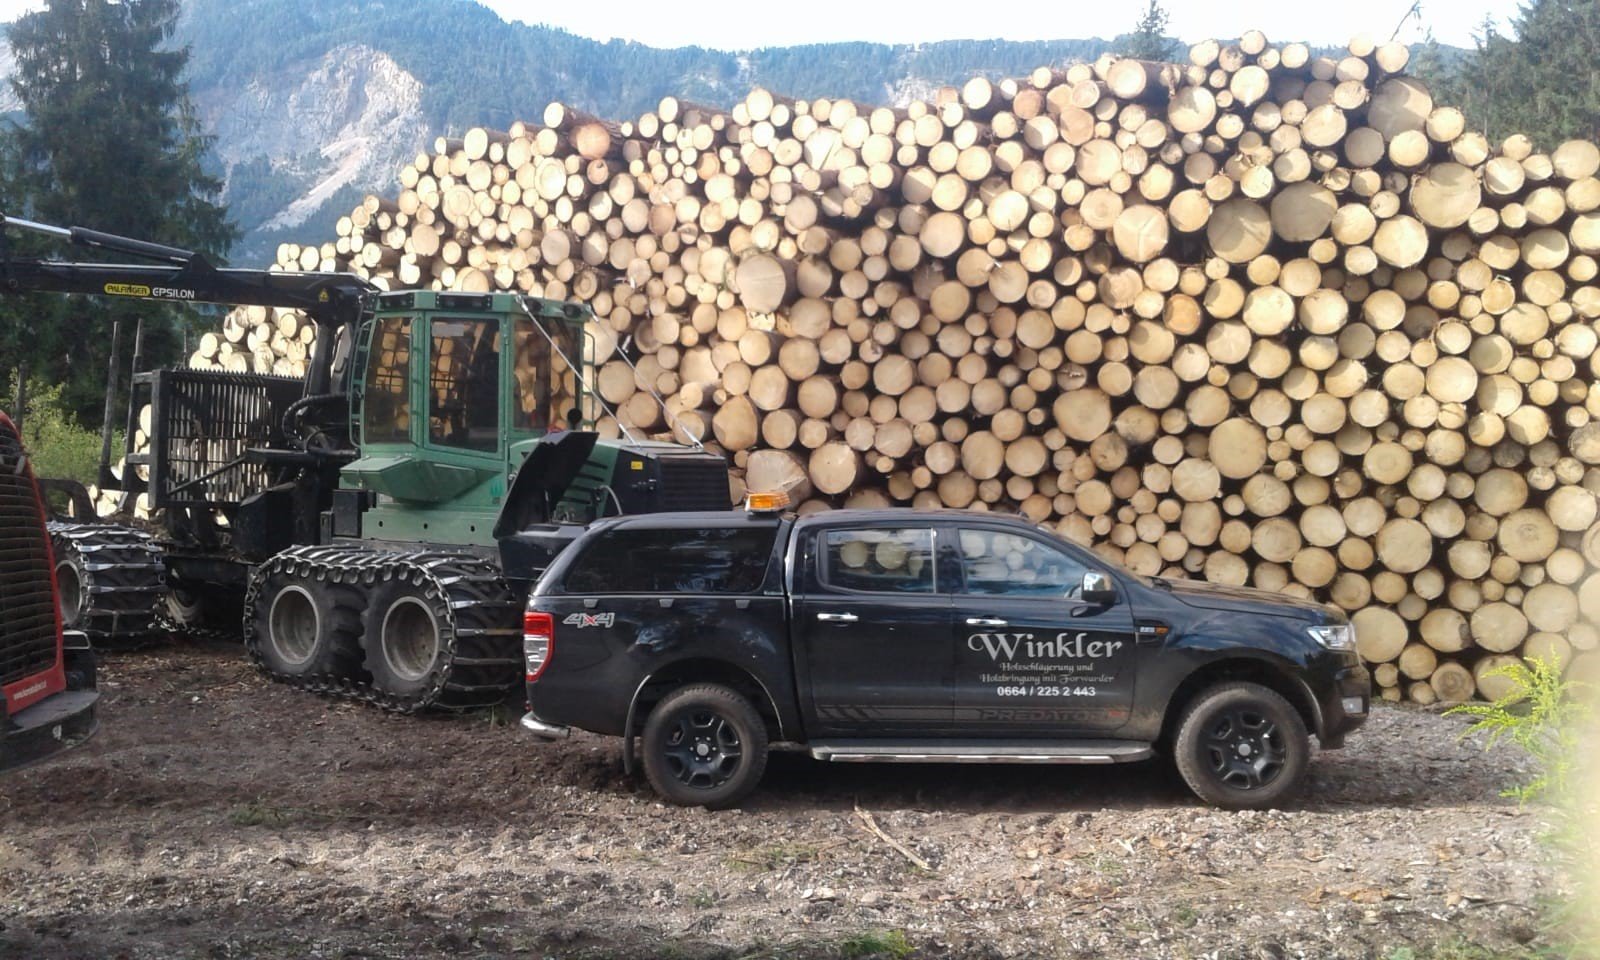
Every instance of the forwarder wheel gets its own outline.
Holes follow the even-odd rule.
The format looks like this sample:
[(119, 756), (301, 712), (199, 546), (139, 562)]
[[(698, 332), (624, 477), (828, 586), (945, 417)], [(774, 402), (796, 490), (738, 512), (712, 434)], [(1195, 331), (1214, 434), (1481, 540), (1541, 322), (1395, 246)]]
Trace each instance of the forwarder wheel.
[(756, 788), (764, 772), (768, 754), (768, 739), (764, 722), (750, 702), (736, 691), (720, 685), (695, 685), (678, 689), (664, 698), (650, 713), (643, 730), (643, 759), (647, 777), (658, 793), (675, 804), (720, 809), (735, 806)]
[(359, 675), (358, 625), (353, 610), (339, 603), (331, 585), (280, 571), (267, 577), (250, 612), (253, 630), (253, 644), (264, 667), (274, 674), (297, 679), (327, 678), (354, 679)]
[(81, 630), (97, 643), (141, 637), (158, 632), (156, 608), (165, 589), (161, 554), (149, 537), (138, 531), (107, 524), (76, 524), (52, 522), (50, 528), (55, 564), (59, 611), (65, 629)]
[(1306, 726), (1298, 713), (1279, 693), (1258, 684), (1238, 682), (1219, 685), (1203, 691), (1185, 710), (1173, 748), (1177, 768), (1190, 789), (1203, 800), (1226, 809), (1260, 809), (1274, 806), (1298, 787), (1309, 763), (1310, 747)]
[(80, 623), (84, 606), (84, 598), (85, 584), (77, 566), (70, 560), (62, 560), (55, 565), (55, 578), (57, 583), (59, 611), (64, 629), (83, 629)]
[(438, 686), (440, 674), (448, 663), (447, 632), (451, 627), (425, 586), (398, 579), (376, 590), (367, 611), (364, 631), (365, 663), (376, 689), (402, 699), (413, 700), (428, 694)]
[(171, 625), (179, 631), (219, 630), (236, 636), (241, 629), (242, 614), (242, 598), (237, 592), (220, 586), (189, 582), (169, 582), (169, 588), (165, 596), (165, 614)]

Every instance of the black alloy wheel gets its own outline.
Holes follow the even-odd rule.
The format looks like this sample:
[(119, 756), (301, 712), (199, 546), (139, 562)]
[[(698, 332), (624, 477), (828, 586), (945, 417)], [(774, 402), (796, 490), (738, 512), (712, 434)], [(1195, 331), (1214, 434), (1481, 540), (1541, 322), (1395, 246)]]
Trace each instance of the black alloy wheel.
[(646, 721), (643, 738), (644, 767), (651, 784), (665, 798), (680, 805), (720, 809), (736, 805), (757, 786), (767, 764), (768, 740), (763, 720), (746, 698), (729, 688), (718, 685), (696, 685), (677, 689), (656, 705)]
[(1286, 758), (1286, 749), (1282, 733), (1269, 717), (1260, 711), (1243, 706), (1236, 706), (1213, 717), (1205, 733), (1204, 748), (1212, 774), (1220, 781), (1242, 790), (1252, 790), (1265, 787), (1283, 772)]
[(1275, 691), (1256, 683), (1236, 682), (1217, 685), (1198, 694), (1185, 709), (1173, 748), (1178, 770), (1189, 787), (1199, 798), (1225, 809), (1263, 809), (1279, 803), (1299, 786), (1310, 760), (1310, 742), (1305, 723), (1292, 705)]
[(731, 722), (719, 714), (707, 709), (692, 709), (678, 712), (673, 717), (663, 746), (665, 763), (678, 782), (694, 789), (714, 789), (726, 783), (736, 774), (743, 759), (743, 753), (737, 730)]

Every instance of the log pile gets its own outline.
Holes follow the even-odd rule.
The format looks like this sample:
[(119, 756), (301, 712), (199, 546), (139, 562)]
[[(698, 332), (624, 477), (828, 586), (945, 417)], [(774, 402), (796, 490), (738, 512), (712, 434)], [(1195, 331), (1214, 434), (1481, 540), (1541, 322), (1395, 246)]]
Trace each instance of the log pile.
[(186, 364), (192, 369), (266, 373), (294, 377), (304, 377), (305, 363), (316, 334), (315, 325), (300, 312), (259, 306), (233, 308), (225, 317), (220, 331), (203, 334)]
[[(333, 242), (279, 248), (282, 269), (357, 271), (383, 286), (512, 291), (586, 301), (595, 311), (601, 430), (696, 436), (723, 449), (750, 487), (788, 486), (804, 511), (846, 504), (1018, 510), (1140, 573), (1196, 577), (1325, 600), (1351, 612), (1384, 698), (1430, 703), (1499, 693), (1492, 669), (1514, 654), (1549, 656), (1600, 673), (1600, 360), (1600, 147), (1575, 140), (1544, 154), (1519, 135), (1493, 145), (1405, 73), (1406, 48), (1357, 40), (1335, 58), (1249, 33), (1234, 44), (1197, 43), (1181, 65), (1104, 59), (995, 83), (980, 77), (901, 110), (754, 91), (728, 111), (663, 98), (655, 112), (612, 124), (553, 103), (537, 121), (443, 140), (402, 170), (393, 197), (370, 197), (340, 220)], [(193, 357), (195, 365), (299, 373), (311, 333), (293, 316), (241, 309)]]

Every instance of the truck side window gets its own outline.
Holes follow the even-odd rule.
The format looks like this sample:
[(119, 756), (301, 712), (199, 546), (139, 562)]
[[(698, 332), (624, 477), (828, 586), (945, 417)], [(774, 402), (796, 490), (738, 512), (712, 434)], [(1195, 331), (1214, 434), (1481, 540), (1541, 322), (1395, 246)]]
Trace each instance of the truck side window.
[(825, 585), (848, 590), (887, 593), (933, 593), (935, 589), (935, 569), (932, 530), (924, 528), (904, 529), (854, 529), (828, 530), (822, 534), (823, 559), (822, 571)]
[(499, 444), (499, 339), (498, 322), (436, 319), (431, 323), (431, 349), (429, 439), (431, 443), (482, 451), (495, 451)]
[(1039, 540), (1003, 531), (967, 528), (959, 531), (959, 542), (965, 577), (965, 594), (1061, 598), (1073, 595), (1081, 586), (1086, 567), (1066, 553)]
[(373, 332), (363, 394), (363, 414), (364, 440), (369, 443), (410, 441), (410, 410), (409, 395), (412, 318), (390, 316), (378, 321)]
[(512, 427), (518, 430), (544, 431), (549, 428), (551, 392), (551, 343), (533, 327), (532, 321), (519, 317), (515, 324), (515, 349)]
[[(552, 321), (541, 321), (539, 330), (529, 318), (517, 318), (515, 325), (515, 340), (512, 429), (539, 432), (577, 428), (579, 380), (563, 356), (581, 364), (580, 346), (571, 327)], [(560, 351), (552, 348), (552, 339)]]
[(741, 594), (754, 592), (762, 586), (776, 536), (776, 526), (716, 528), (613, 529), (597, 535), (568, 569), (561, 587), (566, 594)]

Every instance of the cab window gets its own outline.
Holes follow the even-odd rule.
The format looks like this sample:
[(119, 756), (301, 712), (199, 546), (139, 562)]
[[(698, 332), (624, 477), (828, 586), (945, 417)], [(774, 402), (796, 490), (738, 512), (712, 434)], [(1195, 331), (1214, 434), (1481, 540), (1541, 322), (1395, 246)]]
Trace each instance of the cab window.
[(925, 528), (860, 528), (823, 531), (821, 538), (821, 578), (826, 586), (851, 591), (883, 593), (933, 593), (935, 589), (934, 539), (932, 530)]
[(959, 547), (965, 581), (964, 594), (1060, 598), (1072, 596), (1081, 588), (1083, 577), (1088, 568), (1065, 551), (1038, 539), (1002, 530), (963, 528), (958, 533)]
[(431, 325), (431, 353), (429, 441), (434, 444), (480, 451), (496, 451), (499, 443), (499, 333), (497, 321), (434, 319)]
[(740, 594), (757, 591), (763, 583), (776, 537), (776, 525), (720, 528), (673, 528), (649, 530), (617, 528), (598, 534), (567, 570), (562, 586), (566, 594)]
[(362, 400), (363, 439), (368, 443), (407, 442), (410, 438), (409, 370), (412, 318), (390, 316), (377, 321), (373, 330)]
[(562, 430), (579, 426), (578, 403), (579, 382), (576, 374), (568, 365), (567, 358), (579, 361), (579, 346), (571, 326), (556, 322), (541, 322), (537, 330), (530, 318), (517, 318), (514, 330), (514, 373), (512, 415), (512, 430), (538, 432)]

